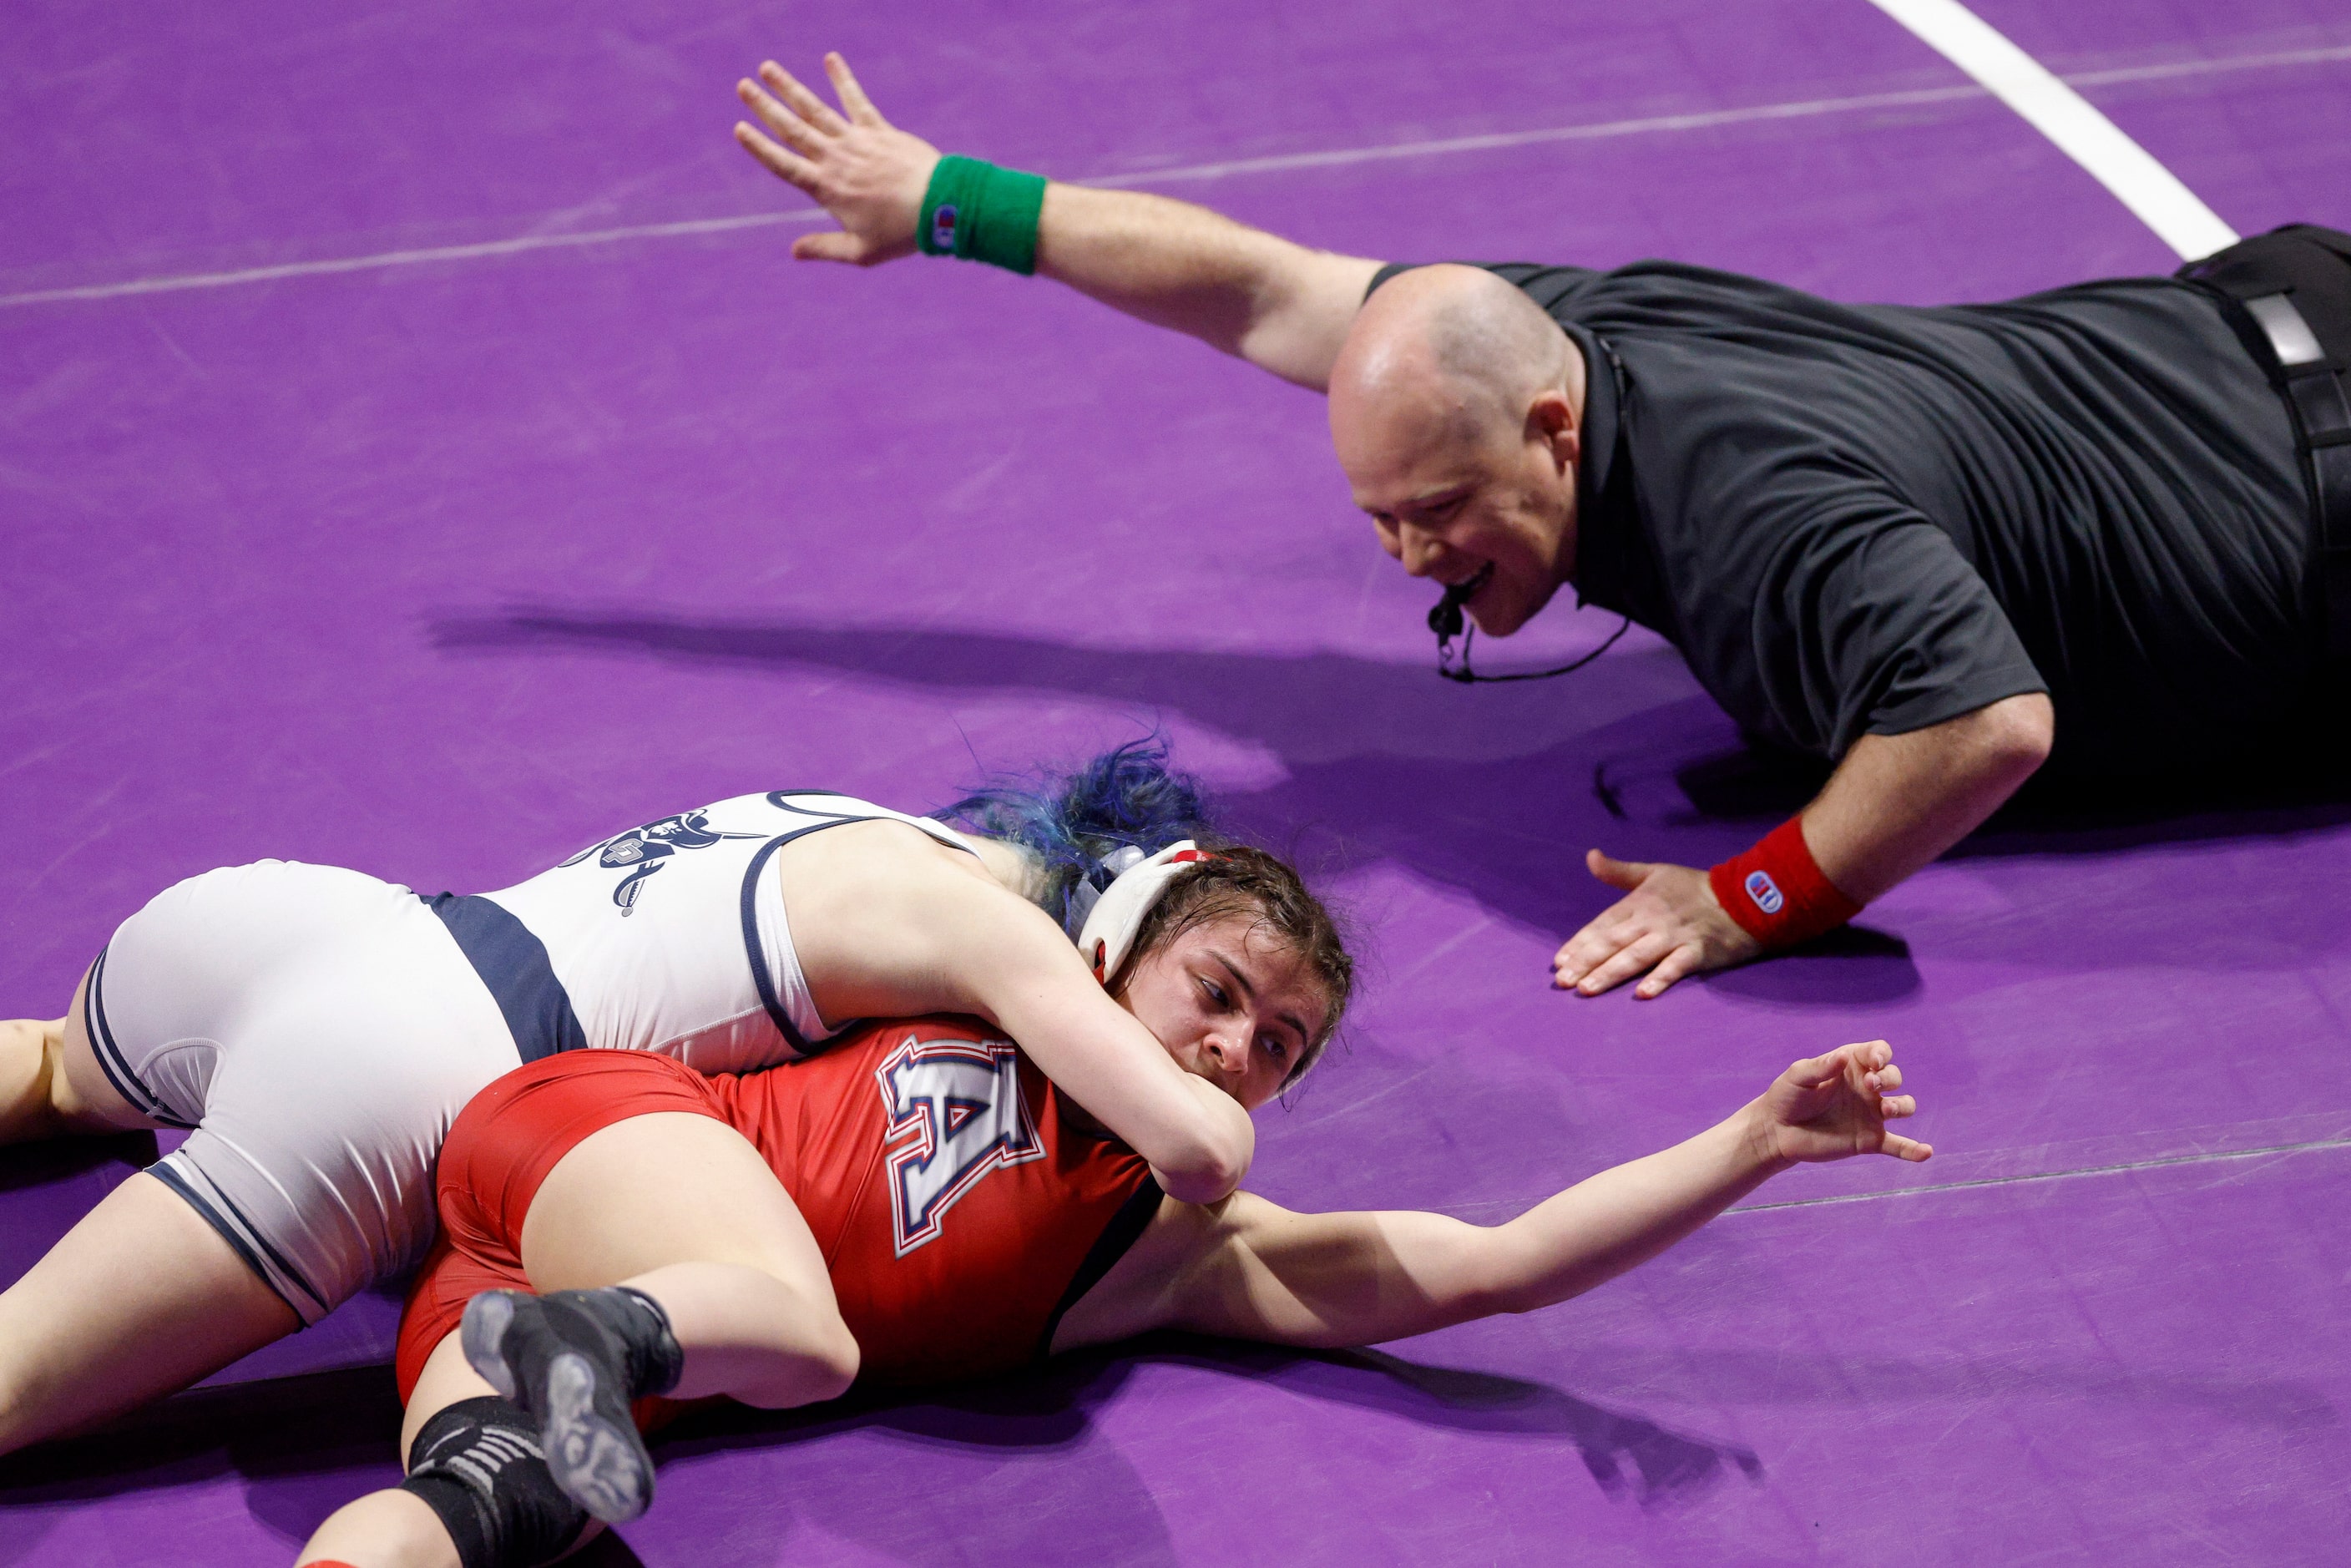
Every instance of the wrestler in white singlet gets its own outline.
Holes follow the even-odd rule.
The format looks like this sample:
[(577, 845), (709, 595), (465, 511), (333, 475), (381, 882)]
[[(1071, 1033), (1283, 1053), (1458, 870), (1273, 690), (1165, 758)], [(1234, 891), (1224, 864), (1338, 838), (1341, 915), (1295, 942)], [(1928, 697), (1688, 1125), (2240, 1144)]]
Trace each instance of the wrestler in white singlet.
[(849, 821), (904, 821), (951, 848), (969, 847), (946, 825), (826, 791), (741, 796), (616, 835), (524, 883), (490, 894), (425, 897), (352, 871), (273, 861), (204, 873), (169, 889), (124, 923), (93, 967), (85, 1005), (89, 1037), (114, 1086), (142, 1112), (191, 1135), (152, 1171), (194, 1207), (308, 1324), (366, 1285), (413, 1263), (433, 1234), (433, 1164), (450, 1122), (476, 1090), (521, 1062), (575, 1048), (657, 1051), (705, 1072), (752, 1071), (805, 1055), (839, 1030), (819, 1017), (794, 952), (773, 852), (790, 840)]

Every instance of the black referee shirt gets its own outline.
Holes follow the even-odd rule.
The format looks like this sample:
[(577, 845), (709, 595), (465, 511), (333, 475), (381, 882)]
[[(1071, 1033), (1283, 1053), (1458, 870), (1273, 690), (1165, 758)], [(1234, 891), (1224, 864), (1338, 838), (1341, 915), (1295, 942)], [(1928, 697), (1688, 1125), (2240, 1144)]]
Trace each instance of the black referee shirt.
[(2283, 404), (2211, 299), (2160, 277), (2088, 284), (2000, 305), (1933, 308), (1839, 305), (1756, 279), (1652, 260), (1613, 271), (1496, 264), (1579, 343), (1589, 367), (1575, 585), (1584, 601), (1628, 614), (1676, 643), (1706, 690), (1750, 734), (1834, 759), (1862, 734), (1913, 731), (2021, 693), (2047, 691), (2056, 709), (2055, 766), (2073, 772), (2190, 771), (2235, 745), (2290, 741), (2314, 686), (2308, 504)]

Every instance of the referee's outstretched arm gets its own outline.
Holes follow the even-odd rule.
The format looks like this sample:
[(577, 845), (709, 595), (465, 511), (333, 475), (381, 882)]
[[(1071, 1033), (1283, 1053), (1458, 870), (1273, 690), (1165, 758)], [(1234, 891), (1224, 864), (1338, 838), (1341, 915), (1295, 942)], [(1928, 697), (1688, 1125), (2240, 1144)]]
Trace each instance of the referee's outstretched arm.
[[(1028, 267), (1139, 319), (1187, 333), (1295, 383), (1322, 392), (1357, 308), (1382, 263), (1312, 250), (1190, 204), (1146, 193), (1093, 189), (1054, 182), (1043, 184)], [(771, 60), (737, 88), (755, 120), (737, 123), (736, 138), (763, 165), (822, 204), (842, 225), (841, 230), (802, 236), (791, 247), (796, 257), (872, 266), (915, 253), (925, 198), (942, 161), (937, 148), (884, 120), (838, 54), (824, 62), (841, 105), (839, 111)]]

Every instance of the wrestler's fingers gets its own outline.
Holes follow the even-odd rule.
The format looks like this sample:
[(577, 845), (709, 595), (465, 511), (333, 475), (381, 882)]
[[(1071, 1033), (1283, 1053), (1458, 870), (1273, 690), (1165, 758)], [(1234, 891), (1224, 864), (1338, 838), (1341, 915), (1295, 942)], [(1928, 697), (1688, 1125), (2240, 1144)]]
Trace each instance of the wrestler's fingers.
[(1880, 1040), (1848, 1044), (1821, 1059), (1824, 1061), (1837, 1061), (1851, 1067), (1858, 1078), (1890, 1067), (1892, 1061), (1892, 1049), (1887, 1042)]
[(1904, 1081), (1900, 1067), (1890, 1062), (1876, 1071), (1871, 1075), (1875, 1082), (1874, 1086), (1880, 1092), (1900, 1088)]
[(771, 135), (803, 154), (814, 156), (823, 150), (824, 140), (799, 116), (771, 96), (758, 84), (747, 78), (737, 83), (737, 95)]
[(1686, 944), (1672, 950), (1635, 988), (1635, 996), (1642, 999), (1653, 998), (1698, 967), (1704, 953), (1698, 944)]
[(737, 141), (768, 170), (802, 191), (814, 195), (817, 172), (814, 165), (796, 156), (747, 122), (738, 121), (734, 129)]
[(818, 131), (829, 136), (837, 136), (848, 131), (848, 123), (840, 113), (778, 64), (771, 60), (763, 63), (758, 72), (759, 79), (805, 120)]
[(829, 52), (824, 58), (824, 67), (843, 108), (851, 119), (860, 124), (886, 128), (888, 123), (866, 95), (842, 56), (837, 52)]
[(1792, 1062), (1784, 1076), (1801, 1089), (1809, 1092), (1836, 1082), (1846, 1069), (1844, 1052), (1851, 1048), (1841, 1048), (1837, 1051)]
[(1931, 1145), (1898, 1134), (1888, 1133), (1885, 1136), (1880, 1151), (1906, 1161), (1923, 1162), (1930, 1158), (1933, 1153)]
[(1907, 1118), (1916, 1113), (1916, 1102), (1914, 1096), (1900, 1095), (1896, 1096), (1882, 1096), (1879, 1103), (1879, 1112), (1881, 1116), (1888, 1120)]

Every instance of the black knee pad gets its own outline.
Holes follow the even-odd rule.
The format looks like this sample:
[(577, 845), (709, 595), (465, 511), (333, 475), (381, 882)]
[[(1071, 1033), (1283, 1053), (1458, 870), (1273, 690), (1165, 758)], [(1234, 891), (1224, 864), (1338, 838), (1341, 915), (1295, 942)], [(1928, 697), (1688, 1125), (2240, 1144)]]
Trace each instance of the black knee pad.
[(536, 1424), (527, 1412), (504, 1397), (486, 1396), (457, 1402), (433, 1416), (418, 1433), (409, 1455), (410, 1474), (401, 1486), (431, 1506), (453, 1539), (463, 1568), (537, 1568), (568, 1552), (591, 1521), (589, 1514), (559, 1489), (546, 1463)]

